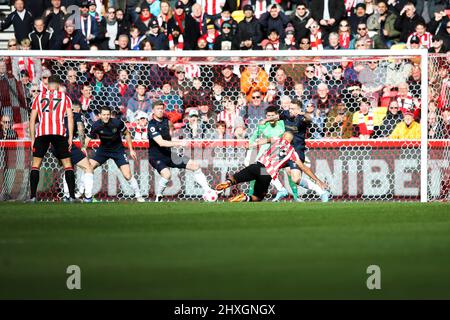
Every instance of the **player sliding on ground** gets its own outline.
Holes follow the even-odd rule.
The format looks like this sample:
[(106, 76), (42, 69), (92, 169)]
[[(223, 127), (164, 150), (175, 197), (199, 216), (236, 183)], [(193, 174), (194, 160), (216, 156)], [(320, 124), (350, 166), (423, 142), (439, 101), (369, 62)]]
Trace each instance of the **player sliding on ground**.
[[(72, 109), (72, 103), (69, 97), (59, 91), (59, 79), (51, 76), (48, 81), (48, 90), (39, 94), (33, 101), (30, 119), (30, 135), (33, 154), (32, 167), (30, 175), (30, 202), (37, 202), (36, 194), (39, 181), (39, 172), (43, 159), (51, 143), (55, 155), (61, 162), (65, 171), (65, 179), (67, 182), (70, 197), (69, 201), (75, 201), (75, 176), (71, 161), (71, 150), (72, 144), (74, 123)], [(66, 115), (67, 117), (67, 130), (64, 121)], [(39, 124), (36, 131), (36, 122), (39, 117)], [(66, 130), (68, 131), (66, 137)]]
[(277, 179), (279, 171), (288, 161), (293, 161), (301, 171), (305, 173), (322, 188), (326, 189), (327, 185), (318, 178), (301, 160), (291, 144), (295, 136), (289, 131), (284, 133), (282, 137), (273, 143), (270, 149), (255, 163), (243, 169), (229, 178), (226, 182), (221, 183), (216, 186), (216, 191), (222, 191), (234, 185), (250, 181), (255, 180), (254, 193), (250, 196), (242, 193), (230, 199), (230, 202), (239, 202), (262, 201), (266, 195), (272, 179)]
[(170, 168), (186, 169), (194, 172), (194, 180), (203, 188), (204, 193), (208, 192), (212, 192), (216, 193), (216, 191), (211, 189), (204, 174), (200, 168), (199, 164), (194, 160), (179, 156), (173, 153), (171, 147), (180, 147), (185, 146), (186, 141), (171, 141), (172, 124), (164, 114), (165, 107), (163, 101), (155, 101), (153, 105), (153, 118), (148, 122), (149, 154), (149, 162), (153, 168), (157, 170), (161, 177), (156, 187), (155, 194), (155, 202), (162, 201), (164, 192), (171, 177), (171, 173)]
[(104, 164), (109, 159), (113, 159), (123, 176), (128, 182), (134, 193), (135, 198), (139, 202), (145, 202), (145, 199), (141, 195), (138, 183), (132, 174), (125, 149), (122, 143), (122, 135), (124, 135), (129, 148), (130, 156), (135, 160), (137, 160), (136, 154), (133, 148), (131, 134), (128, 130), (124, 122), (120, 120), (111, 117), (111, 109), (105, 106), (101, 108), (100, 115), (100, 119), (93, 123), (90, 133), (86, 138), (83, 148), (86, 149), (91, 139), (100, 138), (100, 145), (95, 154), (89, 161), (94, 169)]

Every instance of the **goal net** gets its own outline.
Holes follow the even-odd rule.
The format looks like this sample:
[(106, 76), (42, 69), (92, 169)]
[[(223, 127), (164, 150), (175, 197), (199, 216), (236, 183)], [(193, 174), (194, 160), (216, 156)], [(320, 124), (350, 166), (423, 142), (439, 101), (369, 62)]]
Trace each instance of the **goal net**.
[[(300, 100), (303, 112), (312, 113), (312, 122), (306, 131), (307, 163), (329, 185), (333, 200), (352, 201), (372, 200), (385, 201), (423, 201), (448, 198), (449, 183), (449, 104), (450, 92), (448, 71), (450, 58), (444, 55), (428, 55), (423, 51), (378, 51), (313, 52), (296, 51), (278, 52), (166, 52), (160, 57), (157, 52), (132, 52), (123, 54), (116, 52), (19, 52), (3, 51), (0, 60), (0, 101), (2, 120), (0, 142), (0, 195), (2, 200), (21, 200), (27, 198), (31, 157), (28, 127), (30, 106), (35, 96), (45, 88), (48, 75), (55, 75), (64, 83), (63, 88), (80, 111), (86, 132), (97, 118), (100, 108), (105, 105), (111, 107), (114, 116), (124, 120), (133, 137), (138, 160), (130, 162), (132, 170), (144, 194), (152, 198), (159, 176), (148, 162), (147, 124), (155, 100), (163, 100), (167, 114), (174, 127), (172, 138), (190, 141), (186, 148), (178, 148), (177, 153), (198, 160), (212, 187), (257, 158), (258, 148), (249, 148), (249, 143), (268, 136), (259, 123), (265, 118), (265, 109), (270, 105), (287, 112), (292, 104)], [(107, 201), (132, 199), (133, 194), (114, 162), (110, 160), (94, 173), (94, 192), (97, 199)], [(58, 201), (63, 195), (61, 166), (50, 153), (44, 159), (37, 196), (43, 201)], [(165, 192), (173, 200), (201, 200), (202, 191), (189, 172), (172, 168), (172, 180)], [(319, 194), (292, 183), (286, 170), (282, 170), (280, 178), (292, 197), (307, 201), (319, 201)], [(239, 190), (248, 191), (248, 184), (227, 191), (222, 200)], [(92, 155), (100, 142), (92, 141), (87, 155)], [(271, 186), (268, 199), (277, 191)], [(78, 181), (82, 170), (76, 169)]]

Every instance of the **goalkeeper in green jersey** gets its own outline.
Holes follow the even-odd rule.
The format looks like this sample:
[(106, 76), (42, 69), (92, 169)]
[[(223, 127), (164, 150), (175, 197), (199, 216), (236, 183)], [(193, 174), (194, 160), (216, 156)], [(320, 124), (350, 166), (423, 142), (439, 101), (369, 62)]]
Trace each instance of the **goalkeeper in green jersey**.
[[(270, 106), (265, 109), (266, 118), (263, 124), (259, 124), (256, 130), (249, 140), (249, 148), (245, 162), (246, 166), (250, 164), (250, 161), (254, 148), (260, 147), (256, 159), (259, 159), (261, 155), (265, 154), (271, 145), (271, 140), (279, 139), (285, 133), (285, 126), (283, 121), (278, 121), (279, 117), (278, 107)], [(289, 175), (289, 181), (293, 194), (294, 200), (298, 199), (297, 185), (292, 181)], [(272, 181), (272, 182), (278, 191), (285, 189), (279, 180), (277, 179)], [(253, 195), (255, 181), (251, 181), (250, 186), (249, 195)]]

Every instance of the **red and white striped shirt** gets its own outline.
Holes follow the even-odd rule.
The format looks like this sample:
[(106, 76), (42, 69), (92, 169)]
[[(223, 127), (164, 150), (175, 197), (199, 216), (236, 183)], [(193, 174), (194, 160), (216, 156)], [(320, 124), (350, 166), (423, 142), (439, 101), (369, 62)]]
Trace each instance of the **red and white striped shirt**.
[(407, 44), (410, 49), (410, 43), (411, 39), (413, 36), (417, 36), (420, 40), (420, 45), (425, 48), (430, 49), (430, 48), (432, 44), (433, 35), (429, 32), (425, 32), (421, 37), (417, 32), (413, 32), (408, 38), (407, 40)]
[(255, 17), (258, 19), (265, 13), (268, 11), (268, 5), (266, 0), (257, 0), (255, 4)]
[(271, 146), (269, 150), (258, 159), (258, 163), (259, 162), (264, 165), (267, 171), (273, 179), (277, 178), (279, 171), (284, 165), (287, 161), (291, 160), (295, 162), (300, 160), (299, 156), (291, 144), (287, 140), (280, 138)]
[(36, 137), (47, 135), (58, 135), (65, 136), (66, 132), (64, 124), (64, 118), (68, 109), (72, 109), (72, 103), (69, 97), (64, 93), (57, 91), (48, 90), (44, 93), (40, 93), (35, 99), (32, 106), (32, 110), (38, 111), (39, 123), (36, 133)]
[(196, 2), (200, 4), (202, 8), (202, 12), (209, 15), (216, 15), (221, 13), (224, 6), (226, 2), (226, 0), (197, 0)]

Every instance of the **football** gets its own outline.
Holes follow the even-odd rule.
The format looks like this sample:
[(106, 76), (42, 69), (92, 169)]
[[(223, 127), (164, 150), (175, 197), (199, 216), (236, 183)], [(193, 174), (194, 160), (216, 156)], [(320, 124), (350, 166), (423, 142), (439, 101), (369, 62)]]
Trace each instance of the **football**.
[(207, 190), (203, 195), (203, 200), (207, 202), (215, 202), (218, 198), (218, 192), (214, 190)]

